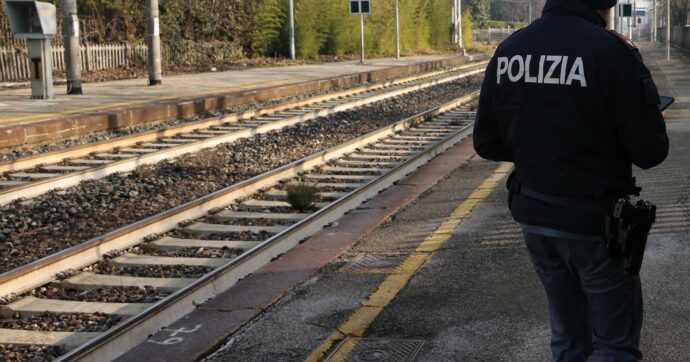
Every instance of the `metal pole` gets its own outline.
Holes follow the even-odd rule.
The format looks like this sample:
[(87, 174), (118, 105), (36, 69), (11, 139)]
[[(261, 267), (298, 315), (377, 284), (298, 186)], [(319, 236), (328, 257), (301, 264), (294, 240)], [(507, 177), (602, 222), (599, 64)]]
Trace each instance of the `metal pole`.
[(360, 63), (364, 65), (364, 58), (365, 60), (364, 53), (365, 46), (364, 35), (364, 16), (361, 12), (360, 15), (360, 53), (361, 51), (360, 58)]
[(652, 39), (651, 40), (652, 42), (656, 42), (657, 22), (657, 5), (656, 0), (653, 0), (653, 13), (652, 24), (651, 35)]
[(292, 60), (296, 59), (295, 38), (294, 12), (294, 0), (289, 0), (289, 22), (290, 50), (290, 54)]
[(529, 14), (528, 15), (528, 24), (531, 24), (532, 20), (532, 0), (528, 0), (528, 10)]
[(76, 0), (62, 0), (63, 20), (63, 25), (62, 29), (64, 44), (64, 56), (66, 69), (67, 83), (67, 95), (78, 95), (83, 93), (81, 79), (80, 56), (79, 25)]
[(641, 41), (641, 30), (642, 26), (641, 21), (641, 17), (639, 18), (640, 20), (640, 22), (638, 22), (637, 12), (636, 1), (634, 7), (634, 13), (633, 11), (634, 16), (633, 20), (634, 24), (638, 31), (638, 41)]
[(452, 8), (451, 15), (451, 25), (452, 27), (451, 32), (451, 36), (450, 40), (451, 44), (455, 44), (457, 41), (457, 18), (456, 20), (457, 11), (456, 13), (455, 3)]
[(461, 0), (457, 0), (456, 13), (457, 24), (458, 44), (459, 48), (463, 48), (462, 29), (462, 13)]
[(395, 0), (395, 28), (396, 50), (396, 59), (400, 59), (400, 38), (399, 17), (399, 0)]
[(612, 8), (611, 12), (613, 15), (613, 22), (611, 26), (612, 28), (612, 30), (617, 31), (618, 19), (618, 4), (617, 4)]
[(158, 0), (146, 0), (147, 18), (147, 37), (148, 57), (149, 85), (152, 86), (162, 84), (162, 68), (161, 51), (160, 30), (159, 15)]
[(614, 28), (613, 30), (617, 32), (618, 32), (618, 27), (620, 20), (619, 15), (620, 17), (619, 10), (619, 4), (617, 3), (618, 4), (614, 5), (613, 9), (615, 21)]
[[(631, 17), (628, 17), (627, 21), (628, 29), (628, 38), (632, 40), (632, 27), (631, 20), (632, 16)], [(634, 13), (634, 11), (633, 14), (630, 14), (633, 15)]]
[(667, 7), (666, 14), (666, 45), (667, 61), (670, 60), (670, 44), (671, 40), (670, 31), (670, 26), (671, 21), (670, 16), (670, 0), (666, 0)]
[(636, 6), (636, 1), (633, 1), (632, 10), (632, 16), (630, 21), (631, 23), (630, 35), (630, 39), (633, 40), (633, 35), (632, 28), (638, 27), (637, 26)]

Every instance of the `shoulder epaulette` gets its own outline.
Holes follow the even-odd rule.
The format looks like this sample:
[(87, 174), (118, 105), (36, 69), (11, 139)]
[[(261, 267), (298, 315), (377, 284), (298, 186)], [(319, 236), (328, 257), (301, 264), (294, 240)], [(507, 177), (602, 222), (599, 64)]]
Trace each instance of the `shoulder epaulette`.
[(607, 30), (607, 32), (623, 43), (629, 50), (633, 50), (637, 49), (637, 46), (629, 39), (623, 35), (613, 30)]

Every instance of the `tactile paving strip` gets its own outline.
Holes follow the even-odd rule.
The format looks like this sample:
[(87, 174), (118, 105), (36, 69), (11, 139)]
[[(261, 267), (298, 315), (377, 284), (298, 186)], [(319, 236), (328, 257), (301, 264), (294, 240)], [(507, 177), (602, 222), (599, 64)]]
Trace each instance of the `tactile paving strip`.
[(489, 227), (487, 230), (479, 235), (481, 240), (479, 244), (483, 247), (492, 248), (509, 248), (522, 247), (523, 243), (523, 236), (521, 226), (509, 218), (507, 219), (502, 219)]
[(407, 255), (395, 254), (361, 254), (355, 258), (341, 269), (342, 272), (374, 273), (389, 273), (394, 272), (397, 267), (407, 258)]
[(325, 361), (330, 362), (410, 362), (415, 360), (425, 341), (417, 340), (385, 339), (371, 338), (346, 338), (338, 347)]

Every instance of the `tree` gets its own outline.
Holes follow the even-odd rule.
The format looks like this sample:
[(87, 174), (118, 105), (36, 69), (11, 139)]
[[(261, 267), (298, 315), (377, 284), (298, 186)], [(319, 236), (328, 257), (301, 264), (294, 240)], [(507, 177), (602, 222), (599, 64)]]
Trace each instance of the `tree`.
[(324, 53), (340, 56), (355, 53), (359, 51), (359, 22), (357, 17), (349, 15), (349, 0), (333, 0), (330, 4), (329, 10), (327, 13), (329, 28), (330, 28), (324, 44)]
[(467, 3), (471, 12), (474, 23), (480, 28), (484, 28), (486, 24), (490, 19), (491, 0), (468, 0)]
[(430, 32), (430, 42), (432, 47), (437, 48), (443, 48), (448, 46), (452, 29), (451, 18), (451, 13), (453, 4), (453, 0), (436, 0), (431, 2), (431, 9), (429, 15), (429, 22), (431, 27)]
[[(202, 62), (208, 60), (220, 60), (245, 54), (269, 56), (288, 54), (287, 0), (160, 0), (160, 27), (163, 44), (173, 64)], [(331, 54), (340, 56), (359, 53), (359, 16), (349, 15), (349, 0), (294, 0), (296, 8), (296, 44), (299, 57), (312, 58), (322, 54)], [(78, 0), (79, 12), (82, 25), (82, 37), (86, 43), (106, 43), (119, 42), (142, 43), (146, 35), (145, 2), (141, 0)], [(446, 48), (449, 43), (452, 0), (399, 0), (400, 5), (401, 51), (409, 53), (431, 48)], [(366, 51), (370, 55), (392, 56), (395, 51), (395, 33), (394, 0), (377, 0), (372, 2), (372, 15), (365, 15)], [(4, 11), (0, 10), (0, 43), (11, 44), (15, 41), (7, 32), (7, 21)], [(45, 0), (60, 6), (60, 0)], [(492, 0), (467, 0), (481, 3)], [(473, 8), (468, 4), (464, 4), (464, 9)]]
[(366, 53), (379, 56), (389, 56), (395, 54), (395, 9), (393, 0), (374, 2), (376, 6), (371, 15), (365, 16), (365, 27)]
[(671, 22), (670, 22), (672, 26), (679, 25), (683, 26), (687, 24), (688, 10), (688, 6), (690, 2), (689, 0), (666, 0), (671, 1), (670, 5), (671, 9)]
[(278, 41), (285, 26), (285, 22), (287, 15), (287, 11), (282, 0), (259, 0), (250, 10), (253, 14), (253, 29), (250, 36), (251, 49), (254, 54), (263, 55), (271, 55), (279, 46)]
[(301, 0), (296, 2), (295, 6), (296, 40), (297, 55), (301, 58), (316, 58), (326, 37), (326, 27), (321, 16), (323, 9), (318, 4), (320, 0)]
[(467, 46), (472, 44), (474, 39), (473, 32), (474, 28), (472, 16), (470, 10), (466, 9), (463, 13), (462, 18), (462, 34), (463, 46)]
[(513, 0), (493, 0), (491, 8), (491, 19), (494, 20), (514, 22), (527, 22), (529, 19), (529, 1), (532, 1), (532, 20), (539, 18), (545, 3), (545, 0), (526, 0), (523, 2), (517, 2)]
[(429, 21), (430, 11), (430, 0), (418, 0), (414, 16), (414, 41), (413, 39), (414, 48), (418, 50), (425, 50), (429, 48), (429, 42), (431, 34), (431, 29)]

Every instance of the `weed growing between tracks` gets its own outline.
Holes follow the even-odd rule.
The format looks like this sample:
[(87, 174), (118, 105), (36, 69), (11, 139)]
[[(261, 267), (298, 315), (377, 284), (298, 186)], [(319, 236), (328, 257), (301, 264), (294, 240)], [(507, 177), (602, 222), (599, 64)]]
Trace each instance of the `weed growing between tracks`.
[(350, 111), (339, 113), (290, 128), (223, 145), (194, 154), (140, 168), (127, 174), (111, 175), (103, 179), (88, 181), (63, 191), (54, 191), (28, 201), (16, 201), (0, 208), (0, 272), (4, 272), (133, 222), (152, 215), (309, 155), (339, 144), (474, 91), (479, 87), (481, 76), (469, 78), (447, 83)]
[(306, 211), (313, 208), (317, 197), (318, 189), (315, 184), (303, 183), (287, 185), (287, 202), (294, 208), (300, 211)]

